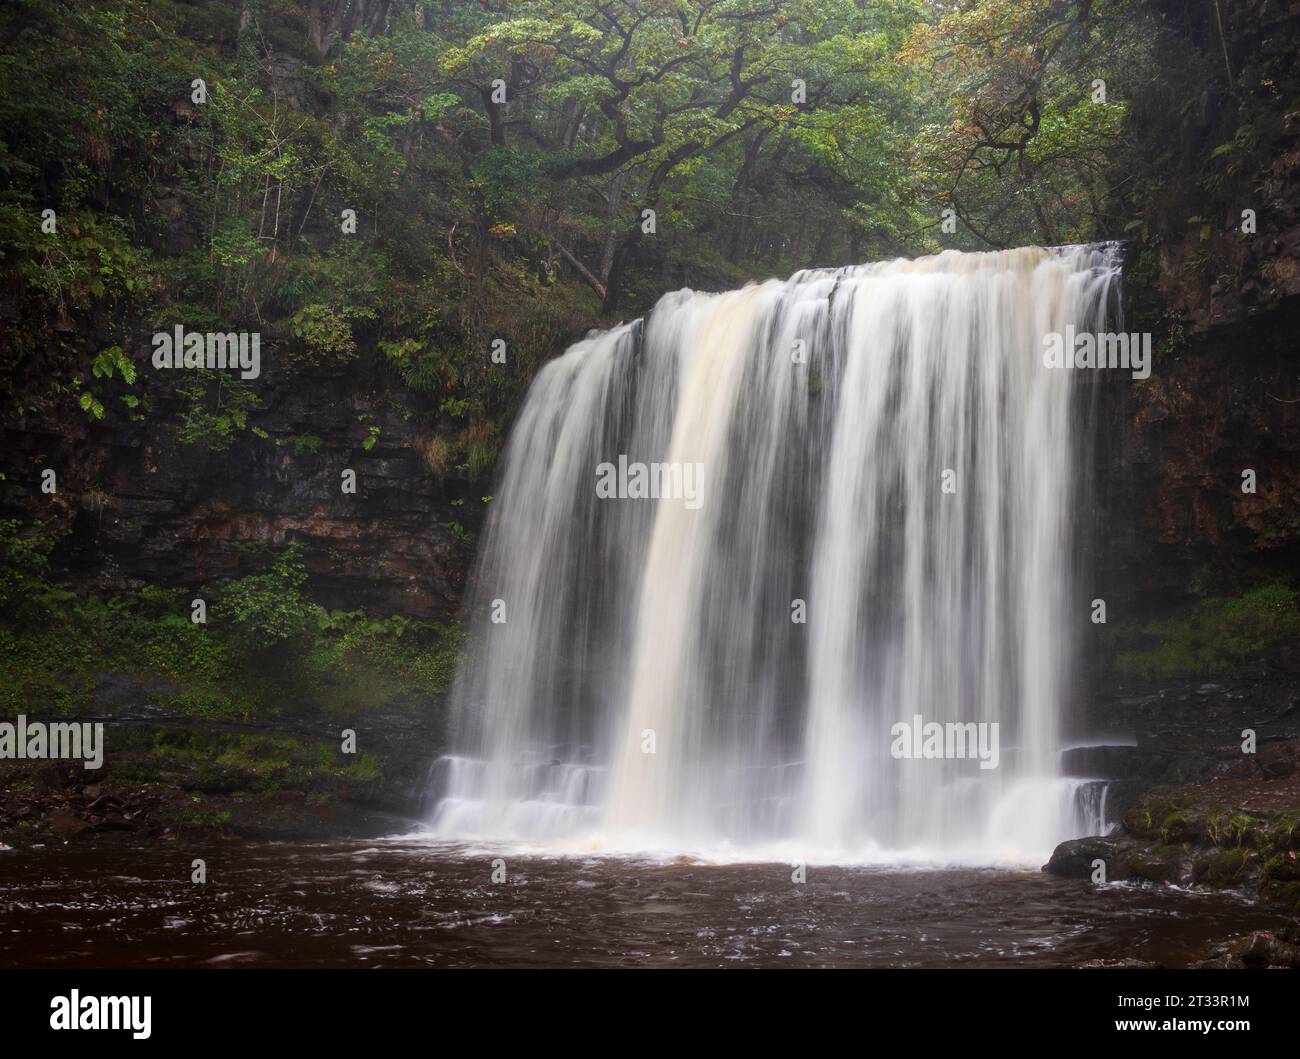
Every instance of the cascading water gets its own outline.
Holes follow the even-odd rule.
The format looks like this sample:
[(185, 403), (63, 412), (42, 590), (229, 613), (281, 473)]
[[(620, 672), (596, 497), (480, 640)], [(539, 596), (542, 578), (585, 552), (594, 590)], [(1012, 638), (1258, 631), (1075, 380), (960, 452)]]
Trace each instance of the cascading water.
[[(585, 338), (538, 373), (509, 441), (475, 576), (470, 647), (451, 696), (456, 753), (437, 762), (434, 832), (447, 837), (545, 842), (560, 848), (703, 851), (812, 860), (924, 858), (983, 862), (1040, 857), (1057, 842), (1095, 826), (1095, 786), (1060, 777), (1061, 725), (1076, 619), (1088, 609), (1073, 583), (1078, 490), (1086, 455), (1075, 373), (1044, 366), (1044, 336), (1102, 328), (1119, 263), (1114, 246), (933, 256), (846, 269), (808, 271), (722, 295), (681, 291), (664, 297), (647, 319)], [(893, 728), (922, 722), (998, 724), (998, 767), (969, 758), (899, 759)], [(599, 465), (660, 464), (696, 488), (657, 498), (598, 496)]]

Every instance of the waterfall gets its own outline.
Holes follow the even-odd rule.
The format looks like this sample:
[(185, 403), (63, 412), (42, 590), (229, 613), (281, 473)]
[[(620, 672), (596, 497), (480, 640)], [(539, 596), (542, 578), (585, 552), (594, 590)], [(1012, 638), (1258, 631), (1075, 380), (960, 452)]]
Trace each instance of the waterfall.
[[(472, 630), (449, 702), (455, 752), (436, 763), (433, 832), (449, 838), (526, 841), (562, 849), (675, 850), (802, 859), (943, 858), (980, 862), (1041, 857), (1096, 816), (1059, 765), (1073, 646), (1090, 601), (1075, 583), (1080, 490), (1089, 450), (1078, 373), (1044, 365), (1045, 335), (1102, 329), (1120, 264), (1114, 246), (961, 253), (799, 274), (720, 295), (681, 291), (665, 296), (644, 320), (591, 335), (539, 371), (507, 443), (467, 605)], [(996, 732), (998, 759), (900, 757), (895, 726), (916, 722)], [(670, 489), (642, 497), (624, 468), (639, 466)], [(602, 468), (619, 467), (620, 496), (597, 490)]]

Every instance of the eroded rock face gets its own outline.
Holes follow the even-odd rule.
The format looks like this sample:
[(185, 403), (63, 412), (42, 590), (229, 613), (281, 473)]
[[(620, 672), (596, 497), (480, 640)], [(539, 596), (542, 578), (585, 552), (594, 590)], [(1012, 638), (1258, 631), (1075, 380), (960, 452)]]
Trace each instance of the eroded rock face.
[[(327, 606), (446, 620), (455, 614), (473, 549), (468, 535), (477, 528), (486, 488), (432, 466), (426, 456), (433, 432), (400, 416), (400, 396), (373, 380), (364, 381), (333, 373), (299, 374), (277, 358), (273, 343), (263, 356), (264, 371), (255, 388), (263, 405), (250, 419), (267, 437), (243, 431), (224, 454), (179, 441), (179, 404), (166, 381), (151, 373), (145, 353), (135, 351), (151, 409), (138, 423), (113, 410), (101, 424), (76, 413), (4, 425), (0, 517), (59, 518), (73, 530), (55, 555), (72, 580), (111, 590), (146, 583), (192, 587), (248, 572), (240, 545), (303, 543), (314, 595)], [(40, 492), (40, 474), (45, 467), (56, 470), (58, 491), (52, 496)], [(356, 494), (342, 492), (343, 470), (356, 471)], [(363, 446), (375, 426), (380, 432), (371, 449)]]
[[(1230, 594), (1251, 583), (1287, 575), (1300, 567), (1300, 379), (1295, 337), (1300, 331), (1300, 110), (1293, 109), (1300, 78), (1293, 59), (1300, 18), (1294, 5), (1244, 0), (1227, 20), (1223, 42), (1207, 8), (1200, 31), (1185, 21), (1186, 5), (1160, 2), (1153, 6), (1173, 30), (1177, 48), (1214, 40), (1214, 52), (1227, 51), (1241, 97), (1231, 104), (1215, 103), (1209, 92), (1186, 110), (1160, 194), (1152, 197), (1125, 247), (1124, 330), (1151, 332), (1155, 347), (1150, 379), (1138, 382), (1117, 371), (1098, 373), (1092, 428), (1099, 444), (1090, 550), (1098, 594), (1119, 604), (1111, 612), (1147, 616), (1175, 610), (1198, 590)], [(1167, 116), (1154, 111), (1134, 120), (1152, 124), (1167, 131)], [(1245, 471), (1254, 471), (1255, 491), (1242, 490)]]
[[(1300, 304), (1290, 303), (1260, 326), (1212, 328), (1189, 340), (1193, 348), (1162, 363), (1158, 349), (1151, 378), (1143, 383), (1120, 379), (1101, 382), (1097, 426), (1100, 451), (1095, 489), (1097, 518), (1091, 536), (1098, 594), (1113, 602), (1112, 615), (1159, 615), (1191, 600), (1197, 588), (1218, 592), (1276, 577), (1300, 566), (1300, 516), (1294, 504), (1300, 489), (1300, 381), (1294, 348), (1285, 336), (1300, 332)], [(1254, 492), (1243, 491), (1244, 473), (1253, 472)]]

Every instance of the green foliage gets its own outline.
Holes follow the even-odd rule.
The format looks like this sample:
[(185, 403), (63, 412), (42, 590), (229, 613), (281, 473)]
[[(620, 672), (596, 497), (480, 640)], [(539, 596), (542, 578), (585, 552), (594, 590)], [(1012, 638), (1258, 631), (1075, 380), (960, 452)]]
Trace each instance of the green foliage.
[(301, 589), (307, 578), (301, 546), (291, 544), (275, 561), (268, 571), (227, 582), (219, 588), (214, 618), (232, 627), (234, 637), (250, 654), (257, 655), (274, 651), (281, 658), (287, 652), (304, 649), (312, 634), (320, 629), (327, 617), (324, 610), (304, 597)]
[(382, 777), (378, 758), (373, 754), (364, 751), (357, 755), (357, 760), (346, 767), (345, 774), (349, 780), (361, 783), (374, 783), (379, 781)]
[[(128, 387), (134, 384), (137, 375), (135, 365), (128, 359), (119, 346), (113, 346), (100, 352), (91, 363), (91, 373), (94, 379), (112, 380), (116, 373)], [(99, 396), (91, 390), (82, 390), (83, 381), (80, 375), (73, 379), (73, 389), (79, 392), (78, 406), (92, 419), (99, 420), (105, 418), (106, 410)], [(122, 402), (133, 412), (140, 404), (140, 399), (132, 393), (122, 394)]]
[[(82, 710), (107, 672), (139, 681), (147, 696), (186, 715), (207, 720), (243, 720), (280, 713), (286, 706), (320, 708), (342, 717), (386, 705), (426, 708), (449, 688), (461, 642), (460, 628), (399, 617), (373, 618), (360, 611), (328, 612), (304, 595), (306, 571), (300, 548), (292, 546), (263, 561), (264, 569), (208, 589), (188, 591), (151, 585), (107, 596), (67, 590), (49, 581), (49, 557), (59, 535), (49, 524), (0, 521), (0, 657), (5, 658), (6, 680), (0, 688), (0, 713), (35, 709), (56, 713)], [(196, 595), (209, 601), (206, 624), (191, 621), (191, 601)]]
[(287, 444), (293, 449), (295, 456), (301, 457), (310, 454), (314, 454), (320, 450), (323, 444), (323, 439), (317, 435), (311, 434), (289, 436), (281, 440), (277, 444)]
[(1160, 621), (1137, 625), (1117, 625), (1108, 630), (1105, 656), (1108, 667), (1119, 674), (1152, 678), (1224, 674), (1248, 660), (1258, 657), (1274, 644), (1300, 636), (1300, 591), (1277, 583), (1261, 585), (1237, 597), (1215, 597), (1202, 600), (1192, 612)]
[(973, 248), (1012, 246), (1032, 241), (1052, 244), (1119, 235), (1109, 216), (1111, 186), (1116, 183), (1121, 158), (1131, 165), (1140, 162), (1136, 146), (1125, 134), (1130, 99), (1146, 87), (1141, 80), (1153, 65), (1151, 46), (1157, 34), (1145, 10), (1132, 0), (985, 0), (945, 5), (938, 17), (918, 24), (900, 56), (922, 122), (910, 156), (921, 194), (933, 204), (930, 226), (940, 225), (939, 207), (953, 210), (959, 221), (955, 243)]
[(463, 547), (468, 547), (473, 541), (473, 535), (469, 533), (459, 521), (452, 520), (439, 524), (449, 531), (454, 541)]
[(260, 400), (249, 384), (218, 370), (203, 368), (174, 372), (174, 386), (182, 401), (178, 438), (182, 443), (195, 446), (217, 453), (225, 452), (234, 441), (237, 432), (249, 428), (249, 413), (260, 407)]
[[(278, 357), (319, 372), (388, 373), (406, 414), (438, 430), (451, 447), (445, 474), (488, 478), (503, 431), (536, 367), (598, 320), (642, 313), (668, 286), (727, 287), (775, 273), (958, 246), (1052, 242), (1123, 234), (1160, 175), (1132, 134), (1133, 104), (1167, 75), (1151, 58), (1167, 33), (1136, 0), (873, 0), (775, 0), (765, 5), (651, 0), (522, 0), (508, 5), (396, 3), (343, 27), (320, 5), (153, 0), (18, 0), (0, 12), (0, 268), (17, 310), (1, 328), (0, 366), (25, 369), (20, 408), (72, 400), (96, 421), (138, 415), (148, 393), (132, 393), (126, 355), (101, 377), (70, 328), (92, 318), (112, 349), (127, 350), (160, 321), (179, 318), (195, 329), (263, 331)], [(255, 390), (195, 376), (180, 382), (182, 440), (221, 453), (251, 424)], [(1263, 140), (1256, 122), (1240, 122), (1213, 152), (1204, 179), (1229, 183), (1249, 168)], [(486, 349), (500, 335), (509, 339), (510, 370), (491, 364)], [(941, 240), (935, 231), (943, 208), (960, 212), (958, 235)], [(642, 237), (643, 209), (658, 211), (657, 235)], [(193, 77), (207, 82), (207, 102), (190, 102)], [(41, 232), (43, 209), (57, 211), (57, 234)], [(1133, 191), (1116, 217), (1113, 189)], [(506, 81), (507, 103), (492, 99), (496, 79)], [(1107, 99), (1094, 99), (1095, 79), (1106, 80)]]
[(51, 613), (67, 596), (48, 581), (50, 555), (58, 540), (58, 531), (49, 522), (35, 522), (25, 534), (19, 520), (0, 520), (0, 614), (13, 620), (40, 619)]
[(368, 618), (364, 613), (335, 611), (329, 615), (322, 635), (312, 649), (305, 667), (321, 682), (321, 699), (334, 709), (344, 713), (377, 696), (407, 702), (412, 694), (440, 696), (448, 690), (456, 665), (462, 635), (457, 627), (415, 622), (400, 616), (383, 619)]
[(350, 323), (345, 315), (326, 305), (312, 304), (299, 309), (291, 319), (290, 326), (293, 334), (302, 340), (303, 348), (298, 357), (300, 361), (314, 364), (323, 361), (340, 362), (350, 360), (356, 356), (357, 351)]

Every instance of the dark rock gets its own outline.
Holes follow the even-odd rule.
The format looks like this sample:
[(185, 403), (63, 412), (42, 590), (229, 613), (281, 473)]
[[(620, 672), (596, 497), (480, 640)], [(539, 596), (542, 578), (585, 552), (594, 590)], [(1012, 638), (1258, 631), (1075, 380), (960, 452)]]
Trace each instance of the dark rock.
[(1100, 860), (1106, 863), (1107, 878), (1112, 877), (1118, 851), (1117, 843), (1110, 839), (1099, 837), (1089, 837), (1065, 841), (1057, 846), (1048, 862), (1041, 870), (1047, 873), (1068, 878), (1090, 879), (1094, 870), (1094, 861)]
[(1278, 650), (1278, 666), (1285, 672), (1293, 674), (1300, 674), (1300, 641), (1290, 641), (1281, 645)]
[[(401, 394), (378, 392), (358, 398), (350, 375), (304, 377), (285, 368), (283, 354), (269, 341), (263, 344), (262, 408), (253, 419), (267, 437), (242, 432), (225, 460), (178, 441), (175, 426), (176, 397), (154, 373), (141, 373), (143, 420), (117, 435), (90, 427), (79, 414), (0, 429), (0, 515), (44, 519), (51, 515), (39, 492), (21, 487), (46, 460), (65, 468), (59, 488), (69, 496), (69, 535), (58, 554), (61, 575), (71, 587), (116, 590), (141, 582), (195, 587), (249, 572), (244, 544), (265, 542), (276, 548), (295, 542), (305, 545), (312, 595), (327, 606), (448, 621), (455, 616), (473, 550), (444, 526), (453, 520), (475, 533), (485, 507), (475, 499), (486, 490), (428, 456), (437, 434), (392, 410), (402, 405)], [(381, 429), (382, 447), (363, 459), (358, 453), (358, 415)], [(110, 680), (99, 696), (106, 701), (143, 698), (141, 689)], [(338, 468), (357, 469), (362, 492), (355, 497), (340, 492)], [(292, 441), (308, 434), (320, 440), (316, 453), (295, 454)], [(95, 512), (83, 510), (74, 499), (95, 492), (109, 498)], [(146, 360), (148, 349), (126, 350), (137, 362)]]
[(77, 834), (92, 827), (90, 823), (64, 813), (52, 813), (47, 816), (46, 821), (50, 828), (57, 834)]
[(1300, 968), (1300, 947), (1289, 943), (1276, 933), (1269, 931), (1256, 931), (1250, 937), (1240, 952), (1239, 959), (1248, 968), (1278, 967)]
[(1296, 770), (1295, 762), (1287, 760), (1276, 760), (1265, 762), (1261, 762), (1259, 766), (1263, 775), (1269, 779), (1281, 779), (1292, 775)]
[(1181, 880), (1186, 868), (1176, 855), (1171, 855), (1163, 849), (1152, 851), (1141, 850), (1133, 854), (1126, 863), (1126, 871), (1131, 876), (1147, 882), (1160, 883), (1173, 883)]
[(65, 790), (74, 785), (78, 777), (73, 768), (65, 765), (52, 765), (41, 769), (36, 774), (35, 779), (36, 787), (39, 792), (46, 793)]
[(1137, 798), (1151, 786), (1148, 781), (1136, 779), (1112, 780), (1106, 786), (1105, 799), (1106, 823), (1111, 824), (1120, 819)]
[(1115, 745), (1071, 747), (1061, 754), (1062, 771), (1069, 776), (1105, 779), (1128, 779), (1140, 773), (1147, 762), (1148, 754), (1137, 746)]

